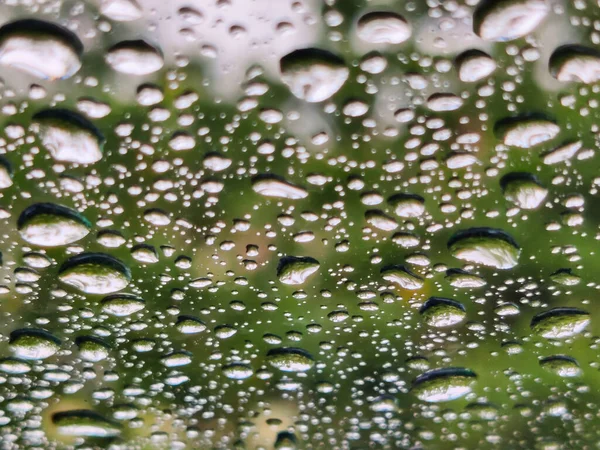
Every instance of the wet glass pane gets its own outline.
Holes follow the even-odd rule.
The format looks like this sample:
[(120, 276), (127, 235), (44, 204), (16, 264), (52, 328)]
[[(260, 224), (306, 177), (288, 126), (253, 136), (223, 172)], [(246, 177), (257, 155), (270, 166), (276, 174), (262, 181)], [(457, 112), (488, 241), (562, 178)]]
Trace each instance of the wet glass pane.
[(5, 449), (381, 449), (590, 449), (599, 447), (600, 362), (599, 358), (600, 184), (600, 2), (596, 0), (214, 0), (7, 0), (0, 2), (0, 448)]

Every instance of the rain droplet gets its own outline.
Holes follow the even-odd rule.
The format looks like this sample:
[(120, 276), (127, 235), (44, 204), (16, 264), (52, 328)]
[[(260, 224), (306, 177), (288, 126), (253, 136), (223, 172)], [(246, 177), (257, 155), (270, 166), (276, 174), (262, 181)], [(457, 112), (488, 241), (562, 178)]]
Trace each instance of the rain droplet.
[(146, 42), (142, 40), (135, 40), (131, 41), (122, 41), (110, 48), (107, 52), (105, 58), (107, 64), (117, 71), (125, 74), (142, 76), (153, 73), (161, 69), (164, 63), (163, 56), (159, 50)]
[(311, 369), (315, 363), (313, 357), (306, 351), (302, 349), (293, 347), (288, 347), (269, 350), (266, 359), (271, 366), (284, 372), (305, 372)]
[(473, 371), (463, 368), (444, 368), (430, 371), (421, 375), (414, 380), (412, 388), (412, 392), (421, 400), (434, 403), (451, 401), (462, 397), (472, 392), (476, 379), (476, 375)]
[(68, 78), (75, 74), (81, 67), (81, 57), (83, 53), (83, 45), (77, 36), (70, 31), (56, 24), (39, 20), (25, 19), (6, 24), (0, 30), (0, 65), (12, 67), (39, 78), (52, 80)]
[(92, 294), (109, 294), (124, 289), (129, 283), (131, 279), (131, 274), (129, 268), (119, 260), (109, 255), (101, 253), (85, 253), (69, 258), (61, 267), (59, 273), (59, 279), (64, 283), (75, 288), (83, 293)]
[(412, 32), (410, 24), (401, 15), (391, 12), (377, 11), (379, 12), (371, 12), (364, 15), (358, 20), (357, 27), (357, 33), (360, 39), (372, 44), (399, 44), (404, 42), (410, 38)]
[(59, 352), (61, 341), (50, 333), (42, 329), (30, 328), (23, 328), (11, 332), (10, 336), (9, 347), (16, 357), (25, 360), (40, 360), (48, 358)]
[(536, 29), (550, 11), (550, 7), (545, 0), (484, 0), (479, 3), (474, 13), (473, 22), (474, 32), (484, 40), (493, 41), (510, 41), (527, 35)]
[(82, 215), (76, 211), (61, 205), (49, 203), (37, 203), (28, 207), (21, 213), (17, 222), (17, 227), (22, 238), (27, 242), (31, 244), (43, 247), (50, 247), (61, 246), (73, 243), (87, 236), (91, 227), (91, 223)]
[(531, 324), (531, 329), (535, 334), (548, 339), (566, 339), (580, 334), (590, 323), (590, 316), (588, 312), (576, 308), (566, 307), (557, 307), (541, 313), (533, 317)]
[(315, 259), (311, 257), (303, 257), (287, 256), (280, 259), (277, 269), (277, 277), (282, 283), (290, 285), (298, 285), (302, 284), (307, 280), (309, 276), (317, 272), (320, 266), (319, 262)]
[(349, 75), (349, 71), (342, 59), (328, 51), (314, 48), (308, 48), (295, 51), (283, 57), (280, 62), (282, 80), (290, 89), (293, 95), (308, 102), (320, 102), (326, 100), (335, 94), (345, 83)]
[(448, 247), (454, 257), (466, 261), (500, 269), (509, 269), (517, 265), (520, 253), (520, 249), (512, 237), (502, 230), (489, 228), (473, 228), (457, 232), (448, 242)]
[(48, 109), (37, 113), (33, 117), (42, 143), (56, 161), (80, 164), (92, 164), (98, 162), (102, 157), (103, 148), (105, 141), (103, 134), (89, 121), (77, 113), (63, 109)]

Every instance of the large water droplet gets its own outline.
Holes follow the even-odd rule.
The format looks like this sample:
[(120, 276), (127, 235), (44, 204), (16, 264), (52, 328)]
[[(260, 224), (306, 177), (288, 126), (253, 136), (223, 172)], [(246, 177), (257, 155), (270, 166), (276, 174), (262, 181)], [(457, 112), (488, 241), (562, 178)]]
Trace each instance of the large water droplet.
[(592, 84), (600, 81), (600, 51), (579, 45), (570, 44), (559, 47), (552, 53), (549, 62), (549, 68), (551, 73), (558, 81), (565, 82), (578, 82), (588, 84)]
[(36, 113), (33, 118), (37, 126), (37, 131), (44, 146), (56, 161), (81, 164), (93, 164), (101, 159), (105, 139), (102, 133), (87, 119), (77, 113), (63, 109), (49, 109)]
[(483, 39), (491, 41), (509, 41), (525, 36), (535, 30), (538, 25), (542, 22), (550, 10), (549, 6), (545, 0), (484, 0), (479, 3), (474, 14), (473, 21), (474, 32)]
[(451, 401), (462, 397), (472, 392), (473, 387), (476, 380), (476, 375), (473, 371), (463, 368), (444, 368), (430, 371), (421, 375), (414, 380), (412, 388), (412, 392), (421, 400), (434, 403)]
[(59, 273), (59, 279), (66, 284), (75, 288), (83, 293), (92, 294), (109, 294), (124, 289), (129, 283), (131, 279), (131, 274), (129, 268), (119, 260), (109, 255), (101, 253), (86, 253), (72, 257), (61, 266)]
[(77, 36), (70, 31), (58, 25), (40, 20), (28, 19), (16, 21), (5, 25), (0, 29), (0, 65), (12, 67), (39, 78), (53, 80), (57, 79), (68, 78), (75, 74), (81, 67), (81, 57), (83, 53), (83, 45)]
[(502, 230), (489, 228), (471, 228), (457, 233), (449, 240), (448, 247), (454, 257), (465, 261), (501, 269), (509, 269), (517, 265), (520, 252), (520, 248), (512, 238)]
[(105, 57), (107, 64), (117, 71), (125, 74), (142, 76), (153, 73), (161, 69), (164, 63), (163, 56), (159, 50), (146, 42), (142, 40), (135, 40), (131, 41), (122, 41), (110, 48), (107, 52)]
[(23, 211), (19, 217), (17, 224), (18, 229), (21, 236), (25, 241), (31, 244), (43, 247), (52, 247), (70, 244), (79, 240), (86, 236), (90, 232), (91, 223), (82, 215), (76, 211), (61, 205), (49, 203), (37, 203), (30, 206)]
[(277, 270), (277, 277), (282, 283), (290, 285), (298, 285), (302, 284), (307, 280), (309, 276), (317, 272), (320, 266), (319, 262), (315, 259), (311, 257), (303, 257), (287, 256), (280, 259)]
[(307, 48), (295, 51), (283, 57), (280, 62), (282, 80), (290, 89), (293, 95), (309, 102), (320, 102), (326, 100), (336, 93), (345, 83), (349, 75), (349, 71), (342, 59), (326, 50)]
[(66, 436), (87, 437), (97, 437), (104, 438), (118, 436), (121, 431), (119, 425), (109, 420), (95, 412), (90, 410), (70, 410), (54, 413), (52, 416), (52, 422), (57, 428), (58, 433)]
[(373, 44), (399, 44), (407, 40), (411, 35), (411, 27), (405, 18), (396, 13), (380, 11), (381, 12), (371, 12), (364, 15), (358, 20), (357, 29), (357, 33), (360, 39)]
[(566, 339), (580, 334), (590, 323), (590, 313), (576, 308), (566, 307), (557, 307), (544, 312), (540, 313), (533, 317), (531, 324), (532, 331), (539, 336), (549, 339)]
[(267, 354), (267, 362), (272, 366), (284, 372), (305, 372), (311, 369), (315, 363), (313, 357), (306, 351), (302, 349), (293, 347), (286, 348), (271, 349)]
[(16, 357), (26, 360), (40, 360), (45, 359), (57, 353), (60, 348), (61, 341), (57, 338), (45, 330), (32, 328), (23, 328), (11, 332), (10, 336), (9, 347)]

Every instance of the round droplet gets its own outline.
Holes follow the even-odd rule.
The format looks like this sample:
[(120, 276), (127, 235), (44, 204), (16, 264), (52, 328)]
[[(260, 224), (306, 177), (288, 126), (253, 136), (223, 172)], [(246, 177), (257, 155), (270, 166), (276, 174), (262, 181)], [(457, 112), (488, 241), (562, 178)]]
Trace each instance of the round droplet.
[(553, 355), (540, 360), (540, 366), (546, 370), (558, 376), (567, 378), (581, 376), (581, 371), (579, 365), (575, 359), (571, 357), (563, 355)]
[(414, 380), (412, 388), (412, 392), (421, 400), (434, 403), (451, 401), (462, 397), (472, 392), (476, 379), (476, 375), (473, 371), (463, 368), (446, 368), (433, 370), (421, 375)]
[(200, 333), (206, 330), (206, 325), (203, 321), (198, 318), (192, 316), (182, 315), (178, 317), (178, 320), (176, 325), (176, 329), (180, 332), (184, 334), (195, 334)]
[(106, 359), (109, 355), (110, 349), (110, 345), (101, 339), (93, 336), (84, 336), (76, 338), (76, 343), (79, 350), (79, 355), (83, 360), (91, 362), (98, 362)]
[(105, 58), (107, 64), (117, 71), (129, 75), (145, 75), (153, 73), (161, 69), (164, 63), (163, 56), (159, 50), (146, 42), (142, 40), (135, 40), (131, 41), (123, 41), (110, 48), (107, 52)]
[(102, 157), (103, 148), (105, 141), (103, 134), (89, 121), (77, 113), (63, 109), (48, 109), (37, 113), (33, 117), (38, 133), (43, 145), (57, 162), (64, 162), (80, 164), (92, 164), (98, 162)]
[(270, 197), (290, 199), (300, 199), (308, 197), (308, 192), (302, 188), (294, 185), (281, 178), (274, 175), (257, 175), (252, 180), (252, 187), (255, 192), (266, 197)]
[(528, 173), (518, 172), (514, 172), (504, 176), (500, 181), (501, 186), (503, 190), (506, 199), (514, 203), (520, 208), (530, 210), (536, 209), (541, 205), (548, 195), (548, 190), (541, 185), (535, 176)]
[(85, 253), (70, 258), (61, 267), (59, 273), (59, 279), (64, 283), (75, 288), (80, 291), (87, 294), (109, 294), (124, 289), (129, 283), (131, 279), (131, 274), (129, 268), (119, 260), (109, 255), (101, 253)]
[(567, 268), (568, 269), (560, 269), (552, 274), (551, 273), (550, 278), (554, 283), (566, 286), (574, 286), (578, 285), (581, 281), (581, 277), (572, 273), (572, 270)]
[(77, 36), (70, 31), (56, 24), (39, 20), (27, 19), (9, 23), (0, 28), (0, 65), (14, 68), (38, 78), (52, 80), (68, 78), (75, 74), (81, 67), (81, 58), (83, 54), (83, 45)]
[(222, 368), (223, 373), (227, 378), (237, 380), (241, 380), (249, 378), (254, 373), (251, 367), (245, 364), (237, 363), (233, 363), (225, 366)]
[(9, 344), (10, 349), (16, 357), (25, 360), (40, 360), (45, 359), (57, 353), (60, 349), (61, 341), (57, 338), (45, 330), (32, 328), (23, 328), (11, 332)]
[(280, 259), (277, 269), (277, 277), (282, 283), (290, 285), (299, 285), (305, 283), (309, 276), (317, 272), (320, 266), (319, 262), (315, 259), (311, 257), (303, 257), (287, 256)]
[(457, 64), (459, 79), (464, 82), (474, 83), (489, 76), (495, 71), (497, 66), (495, 60), (485, 52), (477, 50), (468, 50), (457, 57)]
[(312, 103), (326, 100), (335, 94), (345, 83), (349, 75), (349, 71), (342, 59), (327, 51), (314, 48), (307, 48), (295, 51), (283, 57), (280, 62), (282, 81), (287, 85), (294, 96)]
[(382, 278), (387, 281), (398, 284), (401, 288), (409, 290), (415, 290), (423, 288), (424, 283), (423, 279), (412, 272), (404, 266), (389, 266), (381, 269)]
[(287, 348), (283, 348), (273, 349), (268, 352), (266, 360), (273, 367), (285, 372), (305, 372), (311, 369), (315, 363), (311, 355), (306, 351), (299, 348), (289, 347)]
[(423, 197), (415, 194), (396, 194), (388, 199), (388, 202), (394, 210), (395, 214), (403, 218), (410, 218), (419, 217), (425, 213), (425, 201)]
[(158, 253), (154, 247), (146, 244), (138, 244), (131, 249), (131, 256), (136, 260), (142, 263), (149, 264), (153, 264), (159, 261)]
[(435, 93), (430, 96), (427, 101), (427, 107), (433, 111), (438, 112), (443, 112), (454, 111), (460, 108), (463, 104), (462, 98), (454, 94), (448, 93)]
[(392, 231), (398, 228), (399, 224), (395, 219), (386, 214), (380, 210), (369, 210), (365, 212), (365, 218), (368, 224), (380, 230), (385, 231)]
[(473, 24), (474, 32), (484, 40), (495, 41), (510, 41), (527, 35), (536, 29), (550, 11), (550, 8), (546, 0), (483, 0), (478, 5), (473, 17)]
[(498, 229), (486, 228), (471, 228), (457, 233), (449, 240), (448, 247), (454, 257), (458, 259), (499, 269), (509, 269), (517, 265), (520, 253), (520, 249), (512, 237), (503, 231)]
[(549, 339), (566, 339), (580, 334), (590, 323), (590, 313), (576, 308), (564, 307), (557, 307), (544, 312), (540, 313), (533, 317), (531, 324), (532, 331), (537, 335)]
[(411, 27), (405, 18), (396, 13), (379, 11), (380, 12), (371, 12), (364, 15), (358, 20), (357, 29), (357, 33), (360, 39), (372, 44), (399, 44), (404, 42), (411, 37)]
[(451, 299), (436, 297), (430, 297), (425, 303), (420, 310), (420, 314), (427, 325), (438, 328), (442, 328), (454, 326), (462, 322), (466, 317), (466, 312), (465, 308), (461, 303)]
[(552, 54), (549, 61), (549, 70), (553, 77), (562, 82), (577, 82), (587, 84), (597, 83), (600, 79), (600, 51), (595, 49), (577, 45), (565, 45), (556, 49)]
[(144, 300), (136, 296), (129, 294), (115, 294), (104, 298), (101, 302), (101, 308), (103, 313), (118, 317), (126, 317), (141, 311), (145, 308), (145, 304)]
[(100, 8), (100, 12), (107, 17), (113, 20), (121, 22), (127, 22), (136, 20), (142, 17), (142, 11), (140, 5), (134, 0), (102, 0)]
[(192, 353), (185, 351), (177, 351), (179, 352), (174, 352), (167, 355), (161, 358), (160, 361), (165, 367), (171, 368), (184, 366), (190, 364), (192, 361)]
[(55, 413), (52, 416), (52, 423), (56, 426), (58, 433), (66, 436), (85, 437), (97, 437), (104, 438), (118, 436), (121, 431), (119, 425), (90, 410), (69, 410)]
[(502, 140), (505, 145), (524, 149), (528, 149), (553, 139), (560, 133), (560, 127), (553, 122), (542, 117), (531, 116), (526, 116), (503, 119), (496, 124), (494, 130), (496, 135)]
[(82, 215), (76, 211), (61, 205), (49, 203), (37, 203), (28, 207), (21, 213), (17, 222), (17, 227), (22, 238), (27, 242), (31, 244), (43, 247), (52, 247), (66, 245), (73, 243), (88, 235), (92, 224)]
[(446, 273), (446, 279), (450, 284), (451, 286), (462, 289), (477, 288), (485, 286), (487, 283), (483, 278), (479, 276), (465, 271), (461, 269), (449, 269)]

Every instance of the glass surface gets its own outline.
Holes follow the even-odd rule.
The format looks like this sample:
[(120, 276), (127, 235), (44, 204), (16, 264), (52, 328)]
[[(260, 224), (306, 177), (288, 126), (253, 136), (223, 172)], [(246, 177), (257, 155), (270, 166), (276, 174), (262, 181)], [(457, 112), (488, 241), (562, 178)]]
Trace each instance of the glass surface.
[(599, 309), (600, 235), (599, 91), (600, 87), (600, 2), (596, 0), (432, 0), (421, 1), (273, 0), (160, 1), (148, 0), (5, 0), (0, 3), (0, 271), (0, 449), (368, 449), (591, 449), (600, 447)]

